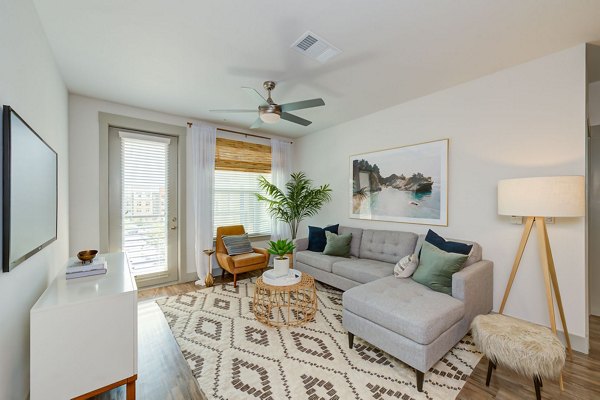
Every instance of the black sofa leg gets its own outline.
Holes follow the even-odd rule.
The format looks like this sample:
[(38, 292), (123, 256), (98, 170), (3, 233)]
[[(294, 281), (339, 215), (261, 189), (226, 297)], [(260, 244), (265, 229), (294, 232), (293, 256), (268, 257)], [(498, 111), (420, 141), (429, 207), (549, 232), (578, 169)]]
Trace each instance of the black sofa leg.
[(490, 384), (493, 369), (496, 369), (496, 364), (490, 360), (489, 359), (487, 375), (486, 380), (486, 386), (489, 386)]
[(348, 332), (348, 338), (349, 348), (351, 349), (353, 348), (354, 334), (350, 332)]
[(542, 383), (540, 378), (536, 376), (533, 380), (534, 380), (535, 390), (536, 394), (536, 398), (537, 400), (541, 400), (541, 389)]
[(422, 392), (423, 390), (424, 374), (425, 373), (418, 370), (415, 370), (416, 374), (417, 384), (417, 388), (418, 392)]

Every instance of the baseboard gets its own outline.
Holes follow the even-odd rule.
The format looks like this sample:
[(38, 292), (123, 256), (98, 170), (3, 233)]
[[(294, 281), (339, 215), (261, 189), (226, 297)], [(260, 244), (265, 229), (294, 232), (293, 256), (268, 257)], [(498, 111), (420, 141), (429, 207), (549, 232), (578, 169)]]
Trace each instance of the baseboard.
[[(589, 338), (576, 335), (572, 334), (569, 334), (572, 349), (581, 353), (585, 354), (589, 354)], [(557, 331), (557, 335), (561, 342), (566, 345), (565, 334), (561, 331)]]

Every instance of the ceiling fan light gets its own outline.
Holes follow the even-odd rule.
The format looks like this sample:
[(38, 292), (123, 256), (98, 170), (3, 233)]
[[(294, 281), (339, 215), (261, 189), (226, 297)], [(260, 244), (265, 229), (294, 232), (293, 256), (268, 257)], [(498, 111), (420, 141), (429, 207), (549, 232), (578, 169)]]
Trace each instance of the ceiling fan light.
[(264, 123), (271, 124), (277, 123), (280, 119), (280, 115), (278, 113), (272, 112), (264, 112), (260, 114), (260, 118)]

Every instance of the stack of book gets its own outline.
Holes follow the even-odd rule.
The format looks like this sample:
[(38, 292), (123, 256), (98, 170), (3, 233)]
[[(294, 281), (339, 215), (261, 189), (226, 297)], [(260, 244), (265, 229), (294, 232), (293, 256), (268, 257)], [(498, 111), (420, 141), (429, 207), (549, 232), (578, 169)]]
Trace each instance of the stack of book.
[(76, 259), (70, 263), (67, 267), (66, 272), (66, 279), (71, 279), (89, 276), (97, 275), (106, 274), (107, 270), (107, 265), (106, 261), (104, 257), (97, 257), (90, 263), (83, 263)]

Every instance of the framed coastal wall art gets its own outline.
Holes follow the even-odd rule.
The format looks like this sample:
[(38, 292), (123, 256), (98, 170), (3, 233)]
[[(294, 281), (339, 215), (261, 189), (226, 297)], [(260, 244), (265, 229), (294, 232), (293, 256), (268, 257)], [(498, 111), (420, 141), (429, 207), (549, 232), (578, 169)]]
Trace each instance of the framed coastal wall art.
[(446, 226), (448, 218), (448, 139), (435, 141), (350, 156), (350, 218)]

